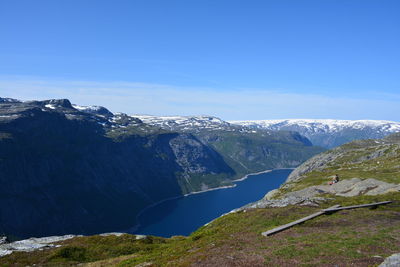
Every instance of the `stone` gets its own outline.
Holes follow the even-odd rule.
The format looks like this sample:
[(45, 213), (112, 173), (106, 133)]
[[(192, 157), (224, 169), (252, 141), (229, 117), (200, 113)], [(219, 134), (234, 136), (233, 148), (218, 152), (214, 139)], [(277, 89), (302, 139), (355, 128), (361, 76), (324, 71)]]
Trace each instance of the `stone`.
[(388, 183), (371, 178), (363, 180), (359, 178), (348, 179), (342, 180), (332, 185), (325, 185), (311, 186), (301, 190), (287, 193), (278, 199), (273, 199), (280, 190), (272, 190), (261, 200), (249, 204), (239, 209), (234, 210), (237, 211), (255, 208), (278, 207), (284, 207), (290, 205), (302, 205), (317, 206), (322, 202), (323, 202), (329, 199), (318, 196), (322, 194), (330, 194), (340, 196), (349, 197), (361, 195), (373, 195), (384, 194), (388, 192), (400, 192), (400, 185)]
[(270, 200), (274, 198), (279, 192), (279, 189), (276, 189), (269, 191), (264, 197), (265, 200)]
[(394, 254), (386, 258), (383, 263), (382, 263), (377, 267), (396, 267), (400, 266), (400, 253), (396, 253), (398, 254)]
[(342, 180), (332, 185), (323, 185), (313, 186), (300, 190), (292, 192), (287, 193), (284, 197), (313, 197), (320, 194), (331, 194), (339, 196), (350, 197), (361, 195), (375, 195), (384, 194), (391, 191), (396, 192), (400, 192), (400, 185), (388, 183), (374, 179), (370, 178), (365, 180), (361, 180), (360, 178), (353, 178), (351, 179)]
[(126, 233), (114, 232), (110, 232), (108, 233), (102, 233), (98, 235), (103, 236), (116, 236), (118, 237)]
[(9, 243), (8, 242), (8, 240), (6, 236), (0, 236), (0, 245), (3, 244)]
[(0, 257), (10, 254), (15, 251), (31, 252), (32, 251), (39, 250), (45, 248), (55, 247), (57, 246), (52, 243), (63, 241), (78, 236), (76, 235), (66, 235), (62, 236), (54, 236), (38, 238), (31, 238), (23, 240), (12, 242), (10, 243), (0, 244)]

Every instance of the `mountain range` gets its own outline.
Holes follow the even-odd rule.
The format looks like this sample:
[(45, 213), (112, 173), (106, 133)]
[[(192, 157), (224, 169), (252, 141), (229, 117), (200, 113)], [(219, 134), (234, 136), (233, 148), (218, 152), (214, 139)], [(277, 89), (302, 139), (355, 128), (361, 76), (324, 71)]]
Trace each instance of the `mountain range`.
[(254, 129), (280, 130), (295, 131), (308, 138), (314, 145), (328, 148), (332, 148), (354, 140), (377, 138), (382, 138), (390, 134), (400, 131), (400, 123), (398, 122), (378, 120), (353, 120), (311, 119), (285, 119), (283, 120), (265, 120), (243, 121), (230, 121), (231, 124), (248, 127)]
[[(232, 181), (251, 173), (277, 168), (293, 168), (326, 149), (314, 145), (308, 138), (293, 130), (277, 130), (234, 122), (227, 122), (213, 116), (166, 116), (132, 115), (110, 112), (107, 108), (99, 106), (83, 106), (72, 104), (66, 99), (57, 99), (38, 101), (21, 101), (9, 98), (0, 98), (0, 207), (0, 233), (17, 238), (66, 234), (66, 233), (87, 234), (127, 229), (135, 225), (137, 214), (147, 206), (169, 198), (222, 186), (232, 185)], [(396, 124), (388, 123), (386, 127), (374, 128), (370, 126), (351, 127), (349, 122), (343, 129), (358, 131), (369, 127), (369, 131), (363, 132), (365, 138), (384, 134), (397, 128)]]

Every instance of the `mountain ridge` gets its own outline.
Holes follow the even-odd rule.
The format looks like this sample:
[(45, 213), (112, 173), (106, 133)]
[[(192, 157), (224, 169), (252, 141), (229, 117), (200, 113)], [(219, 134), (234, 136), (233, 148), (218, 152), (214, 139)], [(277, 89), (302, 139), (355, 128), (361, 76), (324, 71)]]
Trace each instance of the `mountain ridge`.
[(376, 138), (381, 138), (393, 133), (400, 131), (400, 122), (380, 120), (345, 120), (323, 119), (283, 119), (279, 120), (264, 120), (242, 121), (229, 121), (230, 123), (241, 126), (245, 126), (254, 129), (281, 130), (297, 131), (302, 135), (308, 138), (315, 145), (327, 148), (332, 148), (354, 140)]

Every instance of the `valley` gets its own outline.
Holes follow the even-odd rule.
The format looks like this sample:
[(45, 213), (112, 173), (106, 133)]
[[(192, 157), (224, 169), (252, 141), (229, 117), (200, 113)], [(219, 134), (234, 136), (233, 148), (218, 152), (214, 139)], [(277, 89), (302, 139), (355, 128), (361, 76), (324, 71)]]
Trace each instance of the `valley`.
[[(399, 155), (399, 135), (395, 134), (383, 139), (356, 141), (315, 156), (293, 171), (286, 182), (279, 189), (272, 191), (260, 200), (233, 211), (203, 226), (188, 236), (175, 236), (168, 238), (149, 236), (118, 234), (77, 237), (54, 243), (61, 246), (33, 252), (16, 252), (0, 258), (0, 264), (6, 265), (11, 262), (19, 266), (30, 264), (40, 264), (46, 266), (84, 264), (88, 266), (190, 266), (227, 265), (251, 266), (278, 265), (287, 266), (305, 263), (311, 266), (333, 266), (339, 262), (345, 266), (362, 266), (379, 265), (389, 256), (398, 252), (400, 236), (400, 222)], [(366, 208), (339, 212), (316, 218), (269, 237), (261, 236), (262, 232), (306, 216), (324, 208), (338, 204), (345, 206), (383, 201), (391, 200), (393, 203), (373, 209)], [(328, 177), (333, 173), (338, 173), (341, 179), (334, 187), (338, 189), (343, 185), (349, 189), (342, 194), (340, 190), (310, 194), (312, 188), (327, 186)], [(362, 187), (356, 187), (355, 178), (370, 182)], [(380, 187), (384, 183), (392, 185)], [(352, 195), (346, 194), (351, 191)]]
[(199, 119), (205, 126), (193, 125), (193, 130), (165, 129), (153, 124), (146, 123), (138, 118), (121, 113), (114, 114), (103, 107), (86, 107), (73, 105), (66, 99), (35, 101), (20, 101), (13, 99), (0, 99), (0, 194), (2, 202), (0, 209), (0, 233), (15, 239), (67, 234), (92, 234), (127, 229), (136, 223), (136, 216), (144, 208), (165, 199), (217, 187), (232, 185), (232, 181), (251, 173), (277, 168), (292, 168), (325, 149), (314, 146), (305, 138), (294, 132), (253, 130), (220, 122), (223, 126), (211, 129), (206, 126), (209, 120), (204, 118)]

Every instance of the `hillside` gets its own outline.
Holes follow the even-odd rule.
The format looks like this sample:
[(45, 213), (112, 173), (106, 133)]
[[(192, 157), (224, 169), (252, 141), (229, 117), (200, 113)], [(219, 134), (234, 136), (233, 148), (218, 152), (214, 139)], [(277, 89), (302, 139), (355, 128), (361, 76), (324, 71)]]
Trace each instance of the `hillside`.
[(295, 131), (308, 138), (314, 145), (328, 148), (332, 148), (354, 140), (381, 138), (400, 131), (400, 123), (391, 121), (367, 120), (351, 120), (307, 119), (288, 119), (286, 120), (269, 120), (247, 121), (231, 121), (230, 123), (240, 126), (255, 129), (280, 130)]
[[(22, 266), (36, 264), (48, 266), (87, 263), (83, 266), (279, 266), (376, 266), (384, 261), (385, 257), (399, 252), (400, 242), (400, 170), (400, 135), (393, 135), (381, 140), (357, 141), (323, 153), (309, 160), (294, 171), (285, 185), (278, 191), (257, 202), (221, 217), (202, 227), (188, 237), (179, 236), (170, 238), (147, 237), (130, 235), (77, 237), (57, 243), (62, 246), (28, 253), (15, 252), (0, 259), (0, 263), (6, 266), (10, 263)], [(385, 187), (384, 191), (371, 193), (375, 187), (368, 190), (359, 190), (356, 196), (342, 196), (332, 193), (309, 197), (316, 202), (303, 201), (290, 206), (291, 194), (315, 186), (325, 186), (331, 173), (338, 173), (341, 178), (337, 185), (351, 181), (355, 178), (365, 181), (372, 179), (379, 182), (392, 184), (391, 188)], [(270, 237), (262, 237), (262, 232), (314, 213), (319, 210), (337, 204), (346, 206), (377, 201), (393, 200), (392, 204), (371, 209), (359, 209), (337, 212), (333, 214), (321, 216)]]
[(173, 131), (145, 123), (138, 118), (121, 113), (114, 114), (103, 107), (88, 107), (73, 105), (66, 99), (24, 102), (13, 99), (1, 99), (0, 104), (0, 206), (0, 233), (20, 238), (74, 233), (87, 234), (127, 229), (135, 225), (138, 212), (147, 206), (167, 198), (179, 196), (187, 193), (230, 184), (233, 179), (240, 178), (246, 174), (271, 168), (296, 166), (322, 149), (311, 146), (309, 141), (295, 133), (282, 132), (271, 135), (262, 130), (244, 134), (239, 131), (218, 130), (208, 134), (204, 131), (201, 136), (197, 133)]
[(209, 145), (221, 154), (226, 162), (233, 168), (238, 175), (238, 178), (248, 173), (262, 171), (267, 169), (291, 167), (296, 167), (305, 160), (325, 149), (318, 147), (314, 147), (308, 139), (296, 132), (292, 131), (280, 131), (261, 129), (255, 129), (245, 126), (240, 126), (232, 124), (215, 117), (209, 116), (162, 116), (140, 115), (131, 116), (137, 118), (151, 126), (166, 131), (174, 131), (182, 133), (190, 133), (196, 136), (203, 143)]
[(399, 183), (400, 179), (400, 133), (396, 133), (379, 140), (365, 140), (355, 141), (325, 152), (318, 155), (310, 159), (296, 169), (289, 177), (285, 186), (286, 190), (293, 190), (310, 186), (322, 183), (332, 174), (338, 174), (341, 179), (358, 178), (371, 178), (390, 183)]

